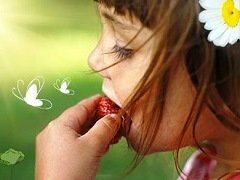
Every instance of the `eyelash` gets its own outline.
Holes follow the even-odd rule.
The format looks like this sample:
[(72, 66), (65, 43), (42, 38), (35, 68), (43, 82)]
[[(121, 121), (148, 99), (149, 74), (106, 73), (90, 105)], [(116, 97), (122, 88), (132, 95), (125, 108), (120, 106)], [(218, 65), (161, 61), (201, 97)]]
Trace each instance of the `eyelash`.
[(125, 47), (120, 47), (120, 46), (116, 44), (112, 49), (115, 54), (116, 52), (116, 58), (120, 60), (126, 59), (131, 57), (134, 53), (134, 50), (133, 49), (123, 48)]

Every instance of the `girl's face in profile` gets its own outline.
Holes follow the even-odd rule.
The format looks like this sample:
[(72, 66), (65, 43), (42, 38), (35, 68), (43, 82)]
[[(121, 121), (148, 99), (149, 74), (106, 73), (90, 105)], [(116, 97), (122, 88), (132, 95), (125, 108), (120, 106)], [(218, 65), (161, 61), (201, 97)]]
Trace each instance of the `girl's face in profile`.
[[(123, 58), (127, 59), (118, 64), (99, 73), (103, 79), (102, 89), (104, 93), (118, 105), (122, 106), (124, 102), (131, 93), (147, 69), (151, 61), (151, 49), (153, 49), (153, 40), (148, 41), (140, 50), (135, 50), (141, 46), (152, 34), (152, 29), (144, 28), (134, 41), (129, 44), (126, 48), (123, 48), (136, 34), (142, 26), (141, 25), (140, 21), (134, 18), (130, 19), (128, 15), (124, 16), (117, 15), (112, 8), (107, 8), (99, 4), (99, 11), (103, 27), (100, 39), (96, 47), (89, 58), (89, 65), (93, 70), (97, 71), (109, 66)], [(167, 96), (163, 119), (161, 121), (161, 126), (153, 145), (150, 150), (151, 152), (168, 150), (172, 150), (177, 148), (178, 139), (187, 118), (195, 93), (193, 86), (189, 78), (184, 64), (183, 57), (179, 57), (179, 64), (175, 67), (177, 67), (171, 75), (169, 89)], [(196, 133), (197, 137), (201, 140), (215, 137), (217, 132), (214, 117), (206, 107), (201, 114), (199, 124)], [(133, 122), (131, 127), (129, 139), (133, 147), (137, 147), (139, 134), (139, 126), (141, 123), (141, 114), (145, 111), (139, 106), (137, 110), (137, 114), (132, 118)], [(184, 145), (189, 145), (194, 143), (194, 142), (191, 136), (191, 131), (190, 129), (185, 138)], [(107, 52), (118, 51), (115, 53), (109, 53)], [(146, 103), (149, 103), (146, 99)]]

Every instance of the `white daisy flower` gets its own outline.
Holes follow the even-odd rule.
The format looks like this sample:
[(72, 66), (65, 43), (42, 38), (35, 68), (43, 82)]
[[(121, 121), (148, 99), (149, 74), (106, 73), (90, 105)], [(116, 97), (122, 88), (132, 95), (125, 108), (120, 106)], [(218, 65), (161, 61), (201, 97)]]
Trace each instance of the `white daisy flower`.
[(240, 0), (199, 0), (200, 5), (206, 10), (202, 11), (199, 15), (199, 18), (200, 22), (205, 23), (204, 29), (211, 31), (208, 36), (208, 40), (213, 43), (217, 46), (225, 47), (227, 44), (231, 44), (231, 45), (235, 44), (239, 39), (240, 41)]

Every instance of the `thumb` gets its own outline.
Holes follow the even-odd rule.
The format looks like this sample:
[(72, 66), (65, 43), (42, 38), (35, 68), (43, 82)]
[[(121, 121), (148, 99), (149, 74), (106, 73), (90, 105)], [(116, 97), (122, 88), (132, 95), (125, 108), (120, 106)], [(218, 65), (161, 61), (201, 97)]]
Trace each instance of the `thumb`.
[(88, 143), (87, 144), (91, 146), (90, 149), (94, 151), (96, 152), (94, 153), (105, 153), (107, 149), (111, 142), (111, 141), (117, 133), (121, 125), (121, 119), (118, 115), (114, 114), (111, 114), (104, 117), (97, 121), (95, 125), (85, 134), (81, 137), (85, 136), (85, 139), (86, 137)]

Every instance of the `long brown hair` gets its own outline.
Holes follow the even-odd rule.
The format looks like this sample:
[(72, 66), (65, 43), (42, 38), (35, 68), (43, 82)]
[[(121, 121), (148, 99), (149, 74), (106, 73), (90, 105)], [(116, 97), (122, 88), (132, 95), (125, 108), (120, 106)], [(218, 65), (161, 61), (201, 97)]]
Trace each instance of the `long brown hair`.
[[(151, 146), (155, 138), (159, 128), (163, 114), (167, 90), (168, 92), (169, 76), (173, 64), (178, 64), (178, 56), (183, 54), (185, 57), (185, 64), (197, 92), (185, 125), (183, 130), (179, 139), (178, 149), (175, 154), (176, 163), (178, 160), (179, 150), (183, 141), (184, 134), (191, 124), (193, 124), (192, 134), (198, 146), (202, 149), (195, 134), (195, 130), (198, 122), (198, 118), (202, 110), (203, 105), (207, 104), (208, 106), (222, 124), (233, 131), (240, 132), (239, 110), (240, 104), (240, 47), (239, 43), (222, 48), (216, 47), (207, 41), (208, 32), (205, 31), (198, 19), (200, 8), (197, 0), (179, 0), (177, 1), (165, 0), (96, 0), (107, 7), (114, 7), (116, 13), (122, 15), (126, 15), (126, 11), (139, 19), (144, 27), (153, 29), (154, 34), (149, 38), (154, 38), (155, 46), (152, 56), (152, 60), (146, 72), (141, 80), (138, 84), (124, 108), (133, 115), (138, 104), (143, 98), (148, 98), (150, 103), (145, 103), (145, 108), (146, 112), (152, 112), (143, 114), (142, 122), (140, 142), (137, 148), (139, 153), (135, 159), (135, 167), (140, 162)], [(178, 162), (176, 164), (178, 171), (179, 169)], [(156, 96), (152, 97), (153, 91)]]

